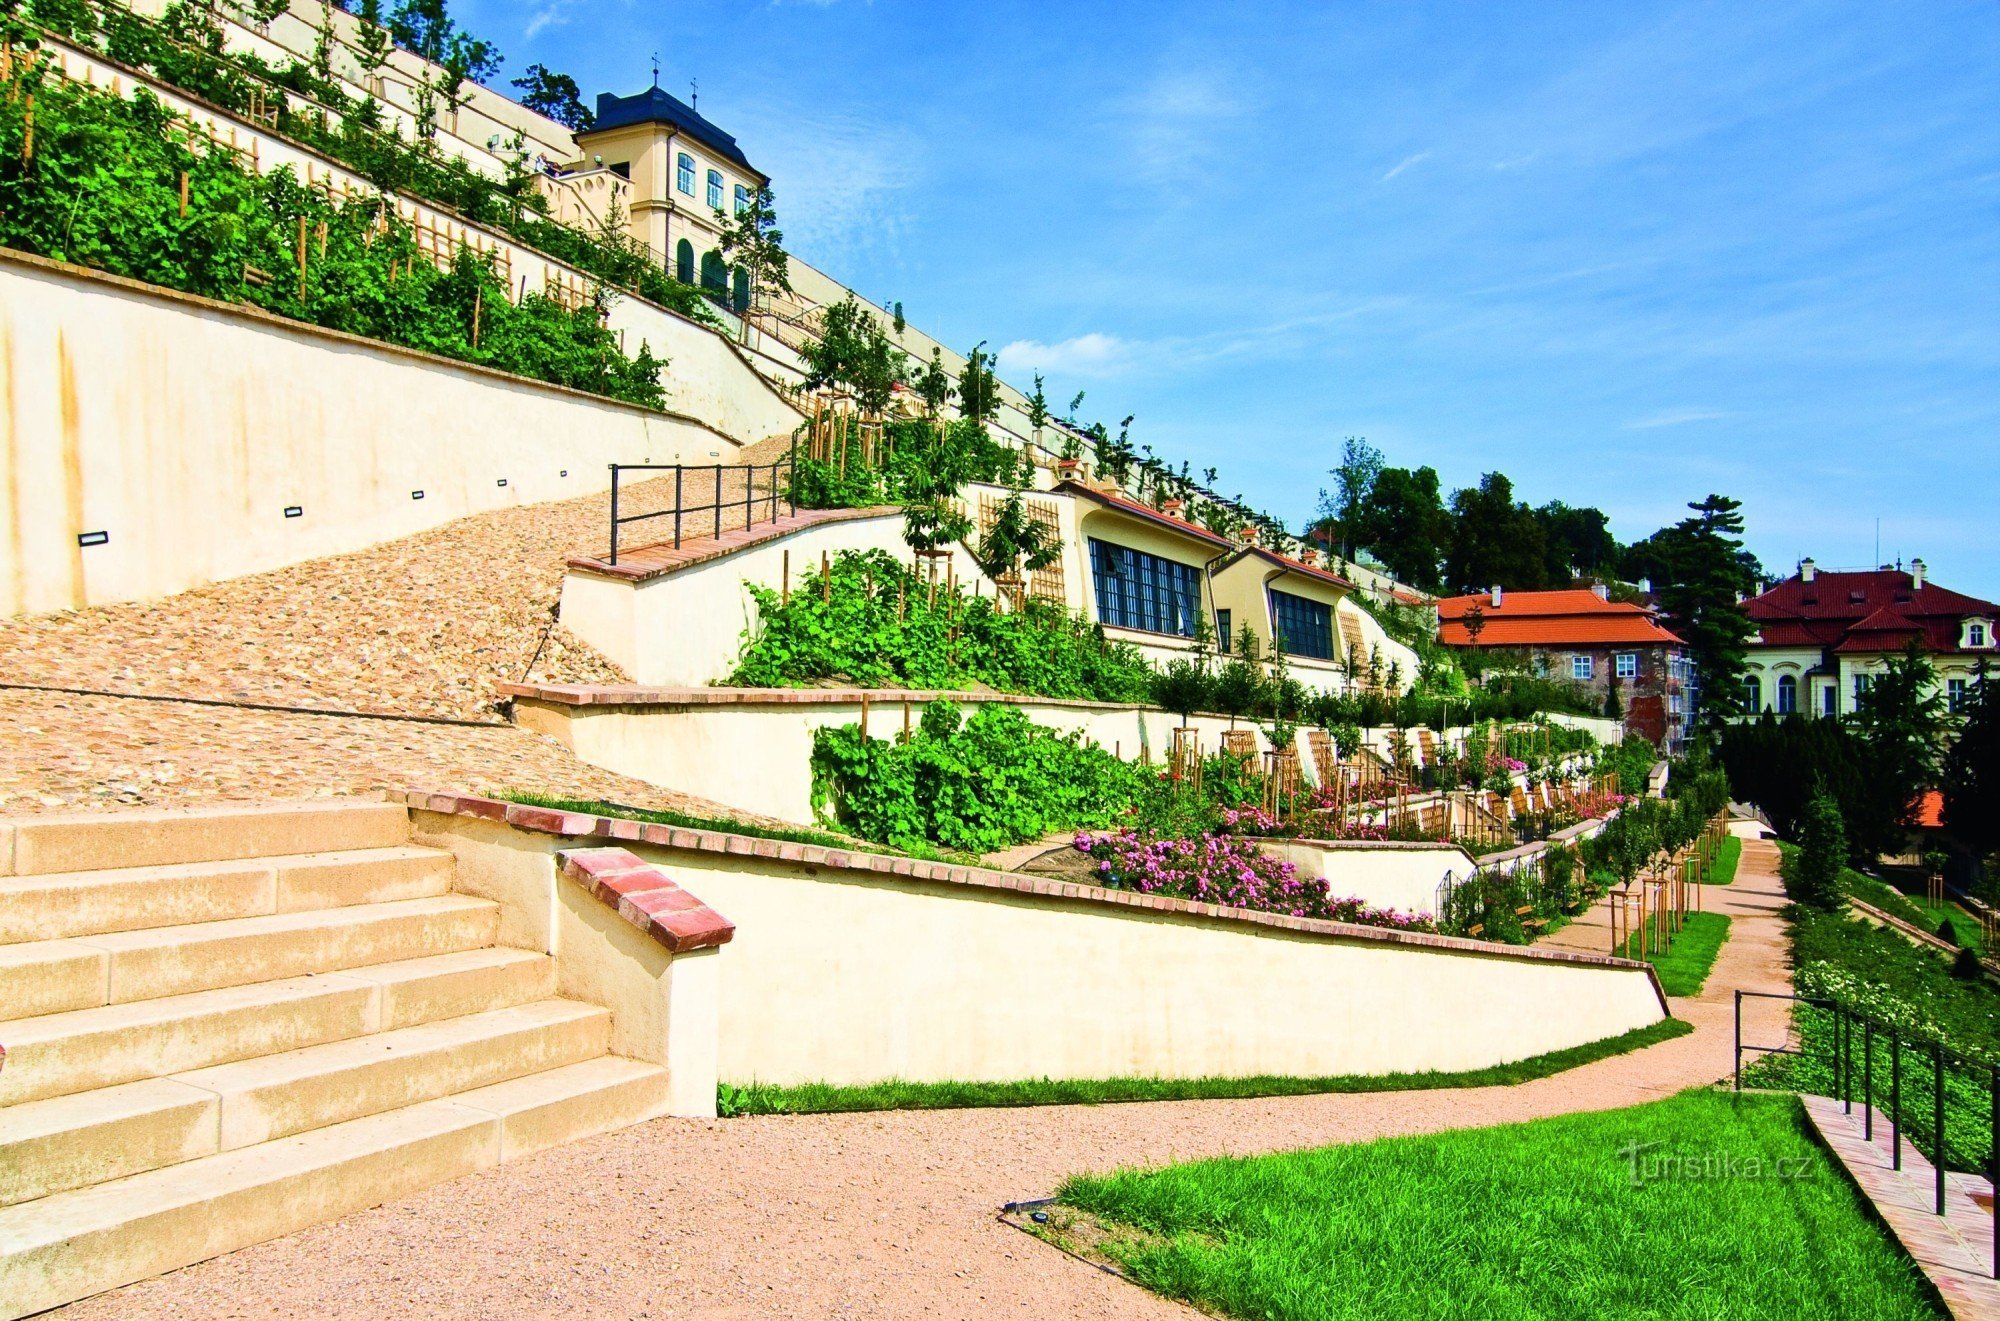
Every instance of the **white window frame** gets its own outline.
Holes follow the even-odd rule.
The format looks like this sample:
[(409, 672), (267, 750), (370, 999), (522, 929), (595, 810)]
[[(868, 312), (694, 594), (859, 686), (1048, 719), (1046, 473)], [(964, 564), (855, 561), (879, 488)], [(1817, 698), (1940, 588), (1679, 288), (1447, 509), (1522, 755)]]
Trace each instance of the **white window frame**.
[(1637, 652), (1618, 652), (1614, 658), (1614, 675), (1621, 680), (1637, 679), (1639, 672), (1639, 661)]
[(1963, 714), (1970, 697), (1970, 684), (1966, 678), (1953, 676), (1946, 679), (1946, 690), (1947, 708), (1950, 714)]
[(1591, 681), (1594, 677), (1594, 659), (1590, 654), (1572, 655), (1571, 661), (1572, 667), (1572, 680), (1580, 682)]
[(723, 206), (724, 192), (724, 183), (722, 174), (719, 170), (711, 169), (707, 172), (707, 197), (709, 206), (713, 209), (719, 209)]
[(751, 193), (747, 186), (738, 183), (733, 190), (734, 214), (741, 215), (750, 208), (751, 200)]
[(1979, 621), (1968, 623), (1967, 635), (1969, 647), (1982, 648), (1988, 644), (1986, 623)]
[(694, 159), (690, 154), (683, 152), (678, 154), (676, 181), (678, 190), (691, 197), (695, 195), (696, 166)]

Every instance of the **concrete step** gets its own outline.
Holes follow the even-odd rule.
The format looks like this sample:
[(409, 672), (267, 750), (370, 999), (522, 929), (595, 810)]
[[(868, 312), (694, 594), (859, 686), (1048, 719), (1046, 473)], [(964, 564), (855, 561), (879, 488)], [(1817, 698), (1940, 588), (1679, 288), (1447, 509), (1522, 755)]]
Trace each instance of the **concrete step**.
[(336, 1218), (556, 1143), (614, 1129), (657, 1115), (666, 1103), (666, 1070), (617, 1057), (601, 1057), (487, 1087), (141, 1173), (0, 1209), (0, 1317), (19, 1317)]
[(111, 867), (161, 866), (392, 846), (409, 842), (409, 826), (406, 808), (373, 799), (335, 799), (313, 802), (183, 809), (155, 809), (22, 818), (0, 824), (0, 875), (30, 876)]
[(116, 1004), (489, 947), (498, 933), (499, 905), (473, 896), (449, 895), (295, 913), (285, 913), (94, 936), (83, 942), (105, 950), (109, 958), (108, 1002)]
[(293, 1050), (426, 1021), (432, 1017), (503, 1007), (554, 994), (554, 961), (528, 951), (485, 949), (76, 1010), (0, 1023), (0, 1041), (8, 1051), (0, 1073), (0, 1107)]
[(0, 880), (0, 944), (93, 935), (445, 894), (451, 887), (453, 860), (448, 852), (405, 845), (323, 852), (285, 857), (57, 872)]
[(556, 999), (469, 1015), (179, 1074), (174, 1079), (221, 1097), (220, 1148), (230, 1150), (583, 1061), (606, 1053), (611, 1015), (600, 1007)]
[(8, 1205), (465, 1091), (602, 1057), (608, 1043), (609, 1013), (593, 1005), (550, 999), (194, 1071), (0, 1108), (0, 1205)]

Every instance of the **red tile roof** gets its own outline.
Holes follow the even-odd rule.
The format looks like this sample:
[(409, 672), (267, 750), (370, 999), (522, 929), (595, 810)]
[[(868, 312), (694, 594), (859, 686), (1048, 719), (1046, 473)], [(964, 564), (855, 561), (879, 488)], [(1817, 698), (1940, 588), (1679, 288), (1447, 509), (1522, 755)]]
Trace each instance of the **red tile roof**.
[[(1446, 645), (1482, 647), (1584, 647), (1634, 645), (1681, 645), (1681, 639), (1660, 625), (1648, 609), (1632, 603), (1606, 601), (1587, 589), (1503, 593), (1500, 606), (1495, 606), (1487, 593), (1443, 598), (1438, 603), (1440, 623), (1439, 640)], [(1484, 621), (1475, 639), (1464, 620), (1477, 608)]]
[(1894, 568), (1859, 572), (1819, 572), (1810, 584), (1795, 575), (1746, 603), (1746, 610), (1759, 628), (1761, 646), (1814, 647), (1848, 654), (1898, 652), (1915, 637), (1931, 652), (1958, 652), (1963, 618), (2000, 616), (2000, 606), (1928, 583), (1917, 586), (1911, 574)]
[(1939, 829), (1943, 827), (1943, 799), (1940, 791), (1934, 789), (1924, 791), (1917, 801), (1913, 815), (1913, 822), (1918, 828)]
[(1146, 505), (1075, 481), (1065, 481), (1058, 484), (1053, 490), (1082, 497), (1110, 508), (1114, 508), (1220, 547), (1229, 547), (1235, 544), (1228, 539), (1205, 528)]

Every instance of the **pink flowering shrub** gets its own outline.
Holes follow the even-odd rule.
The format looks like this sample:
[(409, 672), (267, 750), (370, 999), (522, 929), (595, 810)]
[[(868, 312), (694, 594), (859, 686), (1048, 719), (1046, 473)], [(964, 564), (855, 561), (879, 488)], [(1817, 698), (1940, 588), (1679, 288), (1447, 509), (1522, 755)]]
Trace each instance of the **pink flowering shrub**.
[(1435, 928), (1427, 918), (1369, 906), (1360, 898), (1332, 896), (1324, 879), (1298, 877), (1295, 865), (1265, 856), (1249, 837), (1208, 834), (1185, 838), (1147, 838), (1130, 829), (1114, 834), (1077, 833), (1073, 847), (1097, 860), (1098, 883), (1111, 888), (1158, 894), (1250, 910), (1406, 930), (1429, 931)]

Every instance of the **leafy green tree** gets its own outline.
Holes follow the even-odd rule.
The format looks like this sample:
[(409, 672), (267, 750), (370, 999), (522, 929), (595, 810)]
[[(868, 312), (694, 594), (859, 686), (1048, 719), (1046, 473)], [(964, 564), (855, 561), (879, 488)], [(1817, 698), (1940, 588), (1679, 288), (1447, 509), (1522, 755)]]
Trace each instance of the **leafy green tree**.
[[(758, 307), (766, 295), (776, 292), (792, 293), (789, 277), (789, 258), (783, 246), (783, 233), (777, 227), (773, 193), (768, 185), (760, 185), (732, 218), (719, 207), (713, 211), (720, 234), (719, 249), (742, 279), (748, 307)], [(900, 364), (904, 356), (871, 315), (866, 317), (869, 334), (864, 375), (871, 387), (877, 384), (887, 369), (892, 383), (901, 380)], [(884, 393), (881, 402), (868, 411), (880, 412), (888, 400)], [(748, 334), (747, 319), (743, 331)]]
[(2000, 692), (1982, 666), (1972, 687), (1959, 736), (1945, 758), (1941, 780), (1945, 826), (1983, 858), (2000, 851)]
[(991, 355), (986, 354), (983, 341), (972, 349), (959, 376), (958, 387), (961, 416), (983, 425), (997, 417), (999, 405), (998, 385)]
[(933, 419), (937, 418), (951, 394), (952, 384), (950, 376), (943, 363), (940, 349), (934, 345), (930, 361), (917, 373), (914, 384), (916, 392), (925, 405), (927, 416)]
[(1452, 518), (1443, 503), (1438, 473), (1428, 466), (1415, 469), (1383, 468), (1375, 478), (1368, 498), (1356, 517), (1356, 544), (1369, 550), (1400, 581), (1429, 591), (1441, 588), (1440, 567), (1452, 537)]
[(1033, 432), (1037, 438), (1050, 417), (1044, 389), (1044, 379), (1042, 373), (1036, 372), (1033, 377), (1034, 389), (1028, 400), (1028, 419)]
[(1329, 472), (1336, 482), (1333, 491), (1320, 491), (1319, 513), (1322, 523), (1338, 535), (1343, 558), (1351, 560), (1359, 550), (1364, 513), (1368, 508), (1376, 484), (1384, 469), (1384, 455), (1363, 437), (1349, 436), (1344, 441), (1340, 464)]
[(810, 391), (831, 386), (851, 392), (864, 413), (879, 414), (888, 406), (895, 386), (903, 380), (907, 359), (871, 312), (851, 296), (826, 309), (819, 338), (810, 341), (799, 351), (807, 370), (802, 384)]
[(1444, 568), (1448, 586), (1473, 593), (1497, 584), (1515, 590), (1538, 590), (1546, 586), (1546, 554), (1544, 529), (1529, 507), (1515, 500), (1511, 482), (1503, 473), (1486, 473), (1477, 488), (1460, 489), (1452, 495), (1453, 530)]
[(980, 538), (975, 550), (975, 558), (984, 573), (995, 581), (1018, 574), (1023, 569), (1031, 571), (1044, 569), (1061, 557), (1062, 547), (1060, 540), (1047, 526), (1028, 516), (1022, 490), (1016, 486), (996, 511), (993, 521)]
[(1651, 538), (1661, 571), (1653, 585), (1668, 627), (1684, 641), (1696, 677), (1701, 722), (1713, 730), (1741, 708), (1747, 645), (1756, 630), (1741, 602), (1756, 582), (1741, 556), (1743, 523), (1739, 501), (1712, 493), (1704, 501), (1689, 504), (1692, 515)]
[(1935, 669), (1914, 639), (1900, 655), (1891, 658), (1858, 699), (1850, 721), (1867, 749), (1868, 785), (1876, 801), (1873, 816), (1880, 826), (1862, 841), (1868, 853), (1893, 846), (1895, 829), (1908, 825), (1922, 793), (1938, 785), (1947, 723), (1945, 704)]
[(1609, 530), (1607, 517), (1602, 510), (1591, 507), (1573, 507), (1559, 500), (1549, 502), (1533, 512), (1544, 533), (1545, 561), (1544, 580), (1551, 586), (1567, 584), (1580, 574), (1614, 571), (1617, 566), (1620, 548)]
[(1787, 892), (1795, 902), (1827, 910), (1839, 909), (1844, 901), (1841, 879), (1848, 857), (1848, 842), (1839, 807), (1832, 795), (1821, 790), (1815, 793), (1807, 808), (1799, 850), (1785, 876)]
[(511, 86), (523, 90), (519, 101), (523, 106), (573, 130), (587, 130), (595, 123), (595, 115), (584, 105), (578, 85), (570, 75), (552, 71), (542, 64), (535, 63), (528, 66), (523, 77), (511, 80)]

